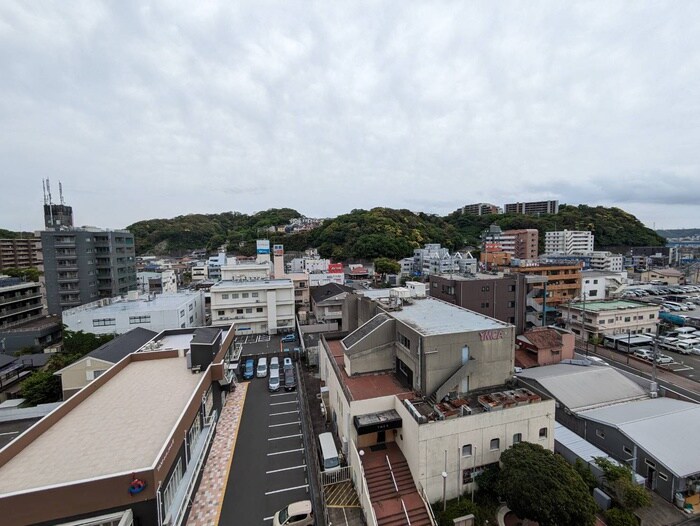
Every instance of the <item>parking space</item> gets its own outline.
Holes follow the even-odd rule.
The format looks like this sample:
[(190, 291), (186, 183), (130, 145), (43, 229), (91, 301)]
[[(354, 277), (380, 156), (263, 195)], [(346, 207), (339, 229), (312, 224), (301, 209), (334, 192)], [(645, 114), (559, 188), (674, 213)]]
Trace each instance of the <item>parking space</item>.
[(271, 393), (267, 390), (267, 378), (257, 378), (248, 383), (248, 394), (242, 417), (220, 518), (220, 524), (271, 525), (274, 513), (294, 501), (309, 499), (309, 485), (305, 450), (303, 444), (299, 399), (296, 391)]

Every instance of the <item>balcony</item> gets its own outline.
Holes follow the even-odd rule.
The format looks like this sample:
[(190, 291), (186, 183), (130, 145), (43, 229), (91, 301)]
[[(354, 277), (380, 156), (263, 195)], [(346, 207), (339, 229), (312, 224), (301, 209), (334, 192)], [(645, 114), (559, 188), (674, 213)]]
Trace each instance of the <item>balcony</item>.
[(0, 297), (0, 305), (3, 305), (23, 301), (27, 301), (33, 299), (41, 299), (42, 296), (40, 292), (36, 292), (38, 293), (24, 294), (18, 295), (10, 297)]
[(8, 317), (14, 315), (19, 314), (23, 312), (38, 311), (37, 314), (41, 314), (43, 307), (40, 301), (36, 303), (22, 305), (8, 309), (0, 310), (0, 318)]

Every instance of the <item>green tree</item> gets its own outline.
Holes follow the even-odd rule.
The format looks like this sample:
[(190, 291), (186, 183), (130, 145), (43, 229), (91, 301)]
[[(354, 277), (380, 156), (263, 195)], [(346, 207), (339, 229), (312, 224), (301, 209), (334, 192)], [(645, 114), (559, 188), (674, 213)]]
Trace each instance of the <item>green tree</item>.
[(8, 268), (3, 270), (3, 273), (8, 276), (20, 278), (26, 281), (40, 282), (39, 281), (40, 274), (39, 270), (33, 267), (24, 269), (14, 268)]
[(602, 469), (604, 476), (604, 485), (607, 492), (611, 495), (618, 506), (629, 512), (633, 512), (640, 508), (651, 506), (652, 500), (650, 493), (643, 485), (639, 485), (634, 482), (634, 474), (629, 466), (620, 464), (612, 463), (608, 458), (598, 457), (593, 460)]
[(379, 257), (374, 260), (374, 265), (375, 273), (382, 274), (398, 274), (401, 268), (398, 262), (389, 258)]
[(619, 508), (612, 508), (605, 513), (605, 519), (607, 526), (638, 526), (638, 521), (633, 513)]
[(572, 525), (591, 526), (595, 521), (596, 506), (583, 479), (563, 458), (540, 446), (526, 442), (520, 442), (507, 450), (500, 456), (502, 465), (499, 489), (509, 508), (520, 517), (536, 521), (542, 526)]
[(574, 467), (576, 471), (581, 477), (588, 487), (590, 492), (597, 487), (598, 483), (589, 466), (585, 463), (579, 458), (577, 458)]
[(43, 403), (57, 402), (61, 400), (61, 385), (60, 378), (53, 374), (53, 372), (48, 370), (40, 370), (34, 372), (21, 383), (20, 392), (21, 396), (26, 399), (27, 404), (33, 406)]

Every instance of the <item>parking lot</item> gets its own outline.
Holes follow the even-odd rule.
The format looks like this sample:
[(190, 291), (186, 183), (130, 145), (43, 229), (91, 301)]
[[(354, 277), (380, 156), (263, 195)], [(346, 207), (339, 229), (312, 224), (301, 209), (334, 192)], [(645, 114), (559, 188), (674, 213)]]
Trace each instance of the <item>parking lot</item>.
[[(271, 525), (274, 513), (294, 501), (310, 499), (306, 457), (302, 434), (299, 401), (297, 391), (270, 393), (267, 387), (267, 378), (254, 378), (250, 383), (242, 417), (220, 516), (220, 525)], [(267, 346), (272, 342), (258, 342), (252, 346)], [(250, 354), (261, 354), (262, 348), (252, 349)], [(278, 344), (271, 352), (280, 352)], [(244, 345), (244, 354), (249, 346)]]

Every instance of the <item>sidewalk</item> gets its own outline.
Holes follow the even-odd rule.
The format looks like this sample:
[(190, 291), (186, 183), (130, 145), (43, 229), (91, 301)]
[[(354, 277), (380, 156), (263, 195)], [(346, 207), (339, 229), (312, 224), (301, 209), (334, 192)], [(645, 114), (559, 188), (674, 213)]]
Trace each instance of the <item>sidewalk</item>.
[(216, 433), (210, 452), (203, 470), (203, 475), (193, 501), (187, 522), (188, 526), (216, 526), (219, 521), (219, 516), (234, 450), (240, 421), (248, 387), (248, 382), (237, 384), (235, 392), (229, 395), (217, 425)]

